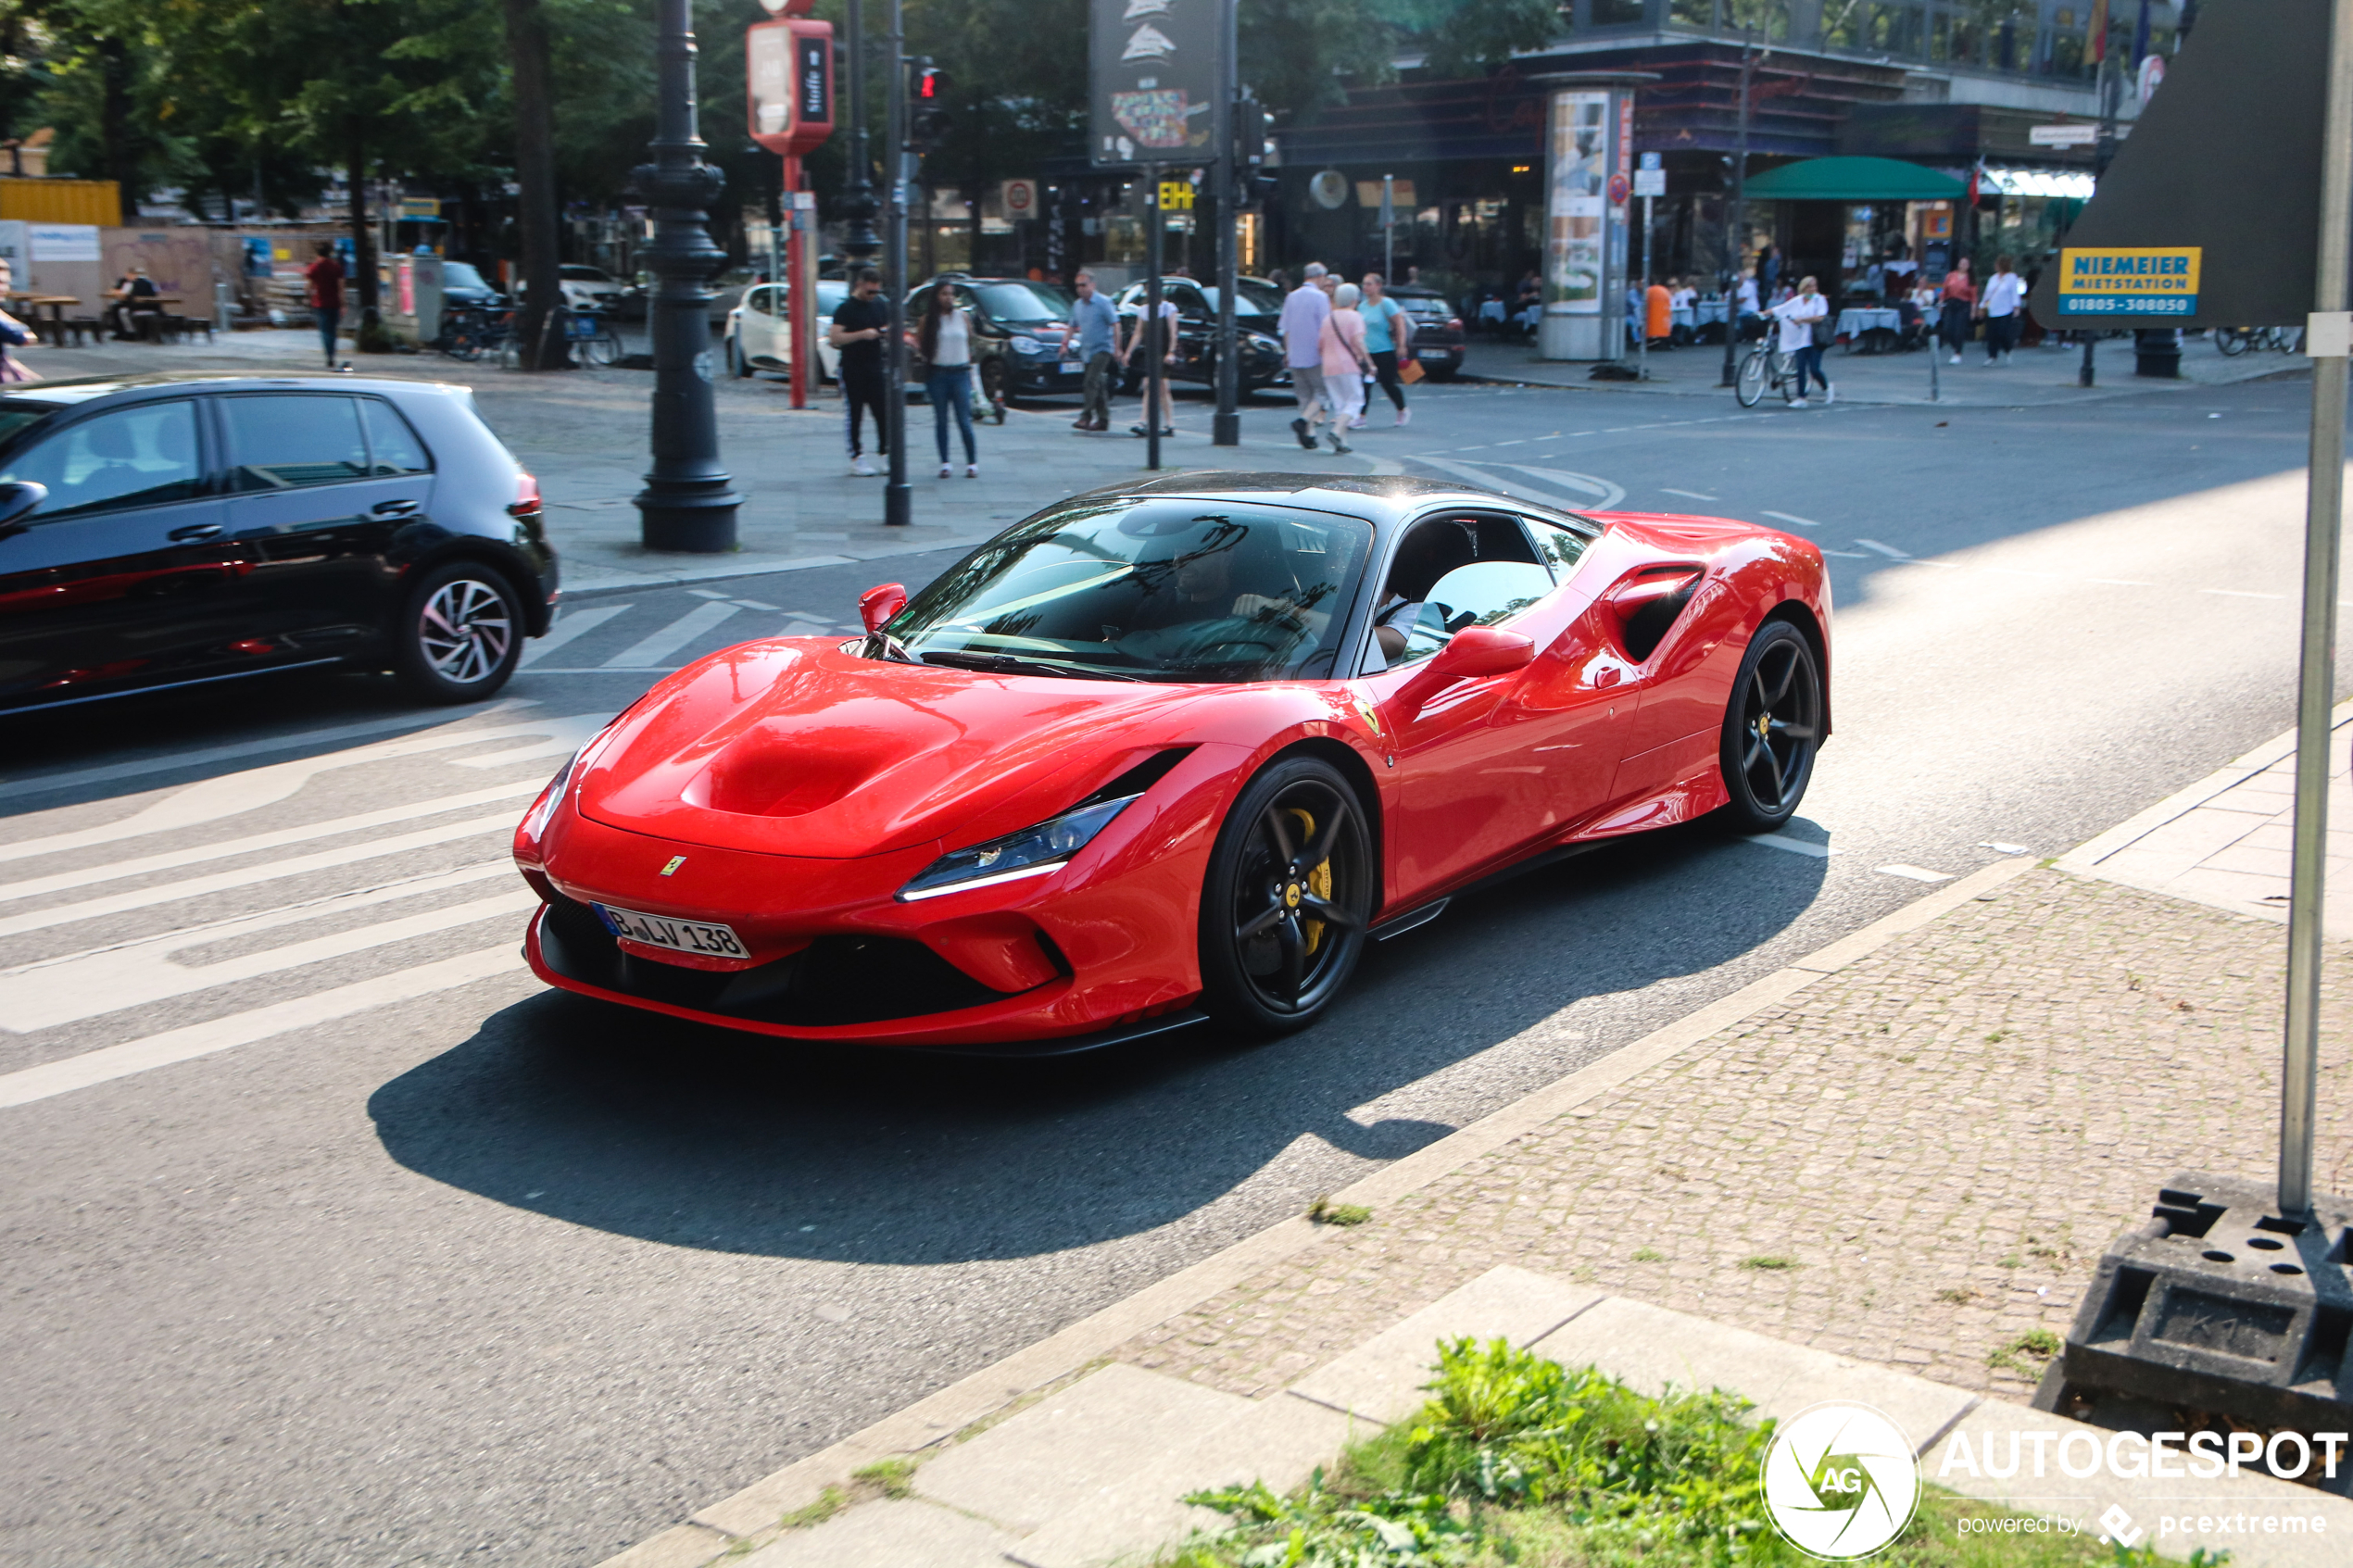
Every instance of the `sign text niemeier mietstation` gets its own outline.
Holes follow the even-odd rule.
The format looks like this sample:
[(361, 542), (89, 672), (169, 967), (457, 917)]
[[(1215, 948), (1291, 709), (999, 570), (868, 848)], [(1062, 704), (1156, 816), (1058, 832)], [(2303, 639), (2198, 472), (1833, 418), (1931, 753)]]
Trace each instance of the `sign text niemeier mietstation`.
[(2175, 320), (2196, 313), (2202, 247), (2063, 247), (2057, 271), (2057, 314), (2062, 319)]

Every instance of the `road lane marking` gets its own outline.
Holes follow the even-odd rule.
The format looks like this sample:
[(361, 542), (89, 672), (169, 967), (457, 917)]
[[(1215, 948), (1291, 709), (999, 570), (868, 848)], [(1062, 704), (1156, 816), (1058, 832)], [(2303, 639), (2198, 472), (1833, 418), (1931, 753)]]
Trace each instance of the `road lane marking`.
[(2203, 594), (2223, 596), (2233, 596), (2271, 600), (2285, 600), (2289, 596), (2282, 594), (2208, 588), (2196, 590)]
[(529, 643), (518, 661), (518, 670), (529, 668), (540, 659), (634, 608), (625, 605), (605, 606), (568, 612), (544, 635)]
[(730, 601), (716, 601), (702, 604), (606, 661), (603, 668), (615, 670), (659, 668), (680, 648), (700, 637), (740, 611), (740, 607)]
[[(198, 966), (183, 966), (172, 960), (172, 952), (368, 904), (420, 895), (458, 882), (453, 876), (281, 910), (251, 919), (172, 933), (113, 948), (0, 973), (0, 1027), (21, 1035), (258, 977), (529, 909), (539, 902), (535, 892), (519, 885), (497, 895)], [(474, 872), (470, 880), (513, 874), (503, 862)]]
[(1844, 558), (1870, 559), (1877, 558), (1864, 552), (1843, 551), (1831, 549), (1818, 546), (1819, 553), (1825, 556)]
[(569, 752), (610, 722), (610, 715), (580, 714), (515, 724), (474, 729), (450, 728), (220, 776), (184, 787), (114, 823), (0, 845), (0, 862), (82, 848), (213, 822), (285, 800), (322, 771), (493, 741), (528, 739), (532, 744), (491, 757), (458, 759), (480, 766), (495, 765), (553, 749)]
[(1910, 880), (1932, 884), (1953, 880), (1953, 874), (1903, 863), (1894, 863), (1875, 868), (1879, 872)]
[(545, 780), (523, 780), (456, 795), (284, 829), (88, 867), (0, 885), (0, 902), (6, 902), (359, 831), (487, 804), (533, 797), (545, 787)]
[(17, 776), (2, 780), (12, 797), (114, 782), (150, 773), (198, 768), (219, 761), (381, 734), (384, 731), (440, 726), (539, 706), (537, 699), (506, 699), (476, 709), (463, 709), (295, 732), (283, 735), (177, 753), (173, 755), (49, 773)]
[(151, 1070), (268, 1039), (273, 1036), (522, 970), (524, 966), (515, 943), (509, 941), (405, 970), (0, 1075), (0, 1108), (23, 1105)]
[(1783, 512), (1769, 510), (1763, 510), (1761, 515), (1804, 529), (1818, 529), (1826, 525), (1810, 520)]
[(1803, 840), (1779, 834), (1745, 835), (1742, 842), (1815, 858), (1826, 858), (1843, 852), (1826, 845)]
[(1907, 553), (1881, 542), (1868, 538), (1856, 538), (1853, 542), (1888, 558), (1900, 560), (1909, 560), (1914, 558)]
[(152, 885), (0, 919), (0, 937), (66, 924), (135, 909), (176, 902), (217, 892), (312, 872), (496, 832), (511, 833), (517, 818), (510, 811), (418, 832), (236, 870)]
[(1991, 849), (2002, 854), (2009, 856), (2022, 855), (2030, 852), (2029, 847), (2025, 846), (1995, 841), (1981, 841), (1976, 847)]
[[(1719, 500), (1719, 496), (1673, 487), (1660, 486), (1663, 493), (1697, 500), (1712, 502)], [(1767, 515), (1780, 515), (1767, 512)]]

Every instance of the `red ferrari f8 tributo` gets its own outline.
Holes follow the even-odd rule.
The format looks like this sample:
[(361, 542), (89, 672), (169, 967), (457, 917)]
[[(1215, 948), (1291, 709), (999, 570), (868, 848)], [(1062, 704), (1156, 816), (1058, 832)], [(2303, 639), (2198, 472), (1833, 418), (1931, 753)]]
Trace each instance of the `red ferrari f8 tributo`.
[(1306, 1025), (1331, 1005), (1368, 943), (1424, 922), (1466, 885), (1532, 859), (1717, 811), (1743, 831), (1775, 830), (1797, 809), (1828, 728), (1830, 585), (1814, 545), (1745, 522), (1681, 515), (1572, 514), (1423, 479), (1195, 473), (1093, 491), (1050, 507), (984, 545), (911, 599), (894, 584), (865, 596), (863, 638), (778, 637), (733, 646), (668, 676), (568, 762), (519, 826), (513, 853), (539, 897), (526, 953), (547, 983), (601, 999), (778, 1037), (1038, 1053), (1088, 1047), (1202, 1019), (1265, 1034)]

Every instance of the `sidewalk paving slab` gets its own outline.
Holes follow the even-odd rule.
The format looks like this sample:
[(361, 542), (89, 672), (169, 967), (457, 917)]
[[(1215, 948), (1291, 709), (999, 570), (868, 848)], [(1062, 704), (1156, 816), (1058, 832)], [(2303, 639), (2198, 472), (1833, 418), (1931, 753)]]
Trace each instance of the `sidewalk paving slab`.
[(1431, 1347), (1441, 1338), (1469, 1336), (1483, 1342), (1501, 1337), (1518, 1345), (1533, 1345), (1557, 1331), (1603, 1299), (1600, 1293), (1504, 1263), (1493, 1269), (1305, 1377), (1290, 1388), (1292, 1394), (1375, 1423), (1389, 1424), (1416, 1411), (1427, 1398), (1420, 1387), (1430, 1376)]
[(785, 1534), (765, 1547), (739, 1559), (743, 1568), (1004, 1568), (1006, 1549), (1014, 1544), (1014, 1536), (978, 1518), (917, 1499), (877, 1501), (852, 1508), (815, 1526)]

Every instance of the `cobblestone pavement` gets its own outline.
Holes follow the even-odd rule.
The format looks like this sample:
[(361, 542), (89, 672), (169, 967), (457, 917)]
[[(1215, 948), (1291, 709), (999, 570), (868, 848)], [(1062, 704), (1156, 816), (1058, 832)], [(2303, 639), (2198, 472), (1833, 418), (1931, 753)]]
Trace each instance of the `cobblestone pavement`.
[[(2028, 1397), (2044, 1363), (2013, 1343), (2030, 1329), (2063, 1334), (2105, 1242), (2145, 1213), (2156, 1185), (2181, 1168), (2269, 1176), (2275, 1156), (2283, 935), (2278, 925), (2047, 870), (2032, 872), (1426, 1188), (1349, 1231), (1131, 1340), (1118, 1359), (1263, 1398), (1500, 1262), (1587, 1281), (1606, 1290), (2018, 1400)], [(2353, 1181), (2353, 1107), (2347, 1104), (2346, 995), (2353, 947), (2333, 946), (2325, 976), (2319, 1179), (2326, 1191)]]

